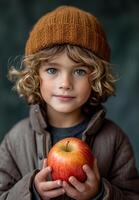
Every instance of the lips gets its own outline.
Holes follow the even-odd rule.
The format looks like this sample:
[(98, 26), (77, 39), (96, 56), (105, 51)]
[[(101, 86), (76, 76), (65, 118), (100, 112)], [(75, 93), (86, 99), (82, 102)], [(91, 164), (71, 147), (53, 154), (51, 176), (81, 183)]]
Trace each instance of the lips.
[(64, 95), (55, 95), (53, 96), (62, 101), (70, 101), (74, 99), (75, 97), (74, 96)]

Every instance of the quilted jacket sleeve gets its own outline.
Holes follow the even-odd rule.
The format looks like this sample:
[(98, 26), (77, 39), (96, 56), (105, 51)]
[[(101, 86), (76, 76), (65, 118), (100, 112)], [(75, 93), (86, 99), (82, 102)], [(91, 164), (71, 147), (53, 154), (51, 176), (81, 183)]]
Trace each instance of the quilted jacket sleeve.
[(10, 145), (8, 138), (8, 136), (7, 135), (0, 146), (0, 200), (11, 200), (15, 199), (22, 200), (30, 200), (31, 198), (31, 190), (30, 192), (31, 184), (32, 180), (34, 175), (35, 175), (35, 171), (33, 171), (27, 174), (23, 177), (22, 176), (19, 169), (18, 168), (15, 161), (14, 160), (12, 155), (14, 154), (13, 150)]
[(133, 151), (130, 143), (128, 137), (124, 134), (120, 128), (117, 128), (117, 132), (115, 140), (114, 149), (113, 160), (112, 160), (108, 178), (103, 178), (103, 182), (105, 190), (103, 200), (139, 200), (139, 176), (137, 170), (135, 166), (135, 161)]

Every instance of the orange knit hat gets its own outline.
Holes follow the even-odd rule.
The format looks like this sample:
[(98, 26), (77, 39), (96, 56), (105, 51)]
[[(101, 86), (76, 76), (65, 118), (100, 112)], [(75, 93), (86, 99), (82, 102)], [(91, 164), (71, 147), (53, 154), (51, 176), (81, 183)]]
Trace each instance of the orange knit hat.
[(96, 17), (89, 13), (78, 8), (70, 6), (61, 6), (41, 17), (35, 25), (30, 33), (29, 37), (26, 44), (25, 51), (25, 55), (28, 55), (36, 53), (41, 50), (45, 49), (46, 47), (50, 47), (59, 44), (70, 44), (79, 46), (90, 50), (94, 53), (99, 57), (107, 61), (109, 61), (110, 57), (110, 50), (105, 33), (100, 23), (97, 19)]

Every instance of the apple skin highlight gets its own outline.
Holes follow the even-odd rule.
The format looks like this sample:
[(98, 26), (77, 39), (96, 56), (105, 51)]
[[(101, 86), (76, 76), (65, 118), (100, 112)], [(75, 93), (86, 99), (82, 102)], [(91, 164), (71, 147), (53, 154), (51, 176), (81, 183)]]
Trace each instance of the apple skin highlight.
[(83, 165), (87, 164), (91, 167), (89, 168), (93, 168), (94, 158), (94, 157), (89, 146), (83, 141), (77, 138), (73, 137), (69, 137), (61, 140), (54, 145), (51, 149), (48, 155), (47, 162), (49, 167), (50, 166), (52, 168), (51, 177), (52, 175), (52, 180), (58, 180), (67, 181), (67, 183), (70, 176), (75, 176), (80, 182), (84, 182), (86, 179), (87, 178), (85, 173), (82, 168), (84, 166)]

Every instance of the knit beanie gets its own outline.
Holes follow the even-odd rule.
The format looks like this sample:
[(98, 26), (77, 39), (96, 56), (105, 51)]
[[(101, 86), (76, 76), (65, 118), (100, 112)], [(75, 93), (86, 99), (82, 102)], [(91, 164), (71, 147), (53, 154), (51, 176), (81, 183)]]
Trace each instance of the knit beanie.
[(41, 17), (35, 25), (29, 35), (29, 37), (26, 44), (25, 51), (25, 55), (30, 55), (35, 53), (48, 47), (51, 47), (55, 45), (62, 44), (67, 44), (76, 45), (87, 49), (91, 51), (96, 55), (101, 58), (107, 61), (109, 61), (110, 57), (110, 50), (105, 33), (103, 30), (102, 26), (96, 17), (90, 13), (87, 12), (75, 7), (71, 6), (61, 6)]

